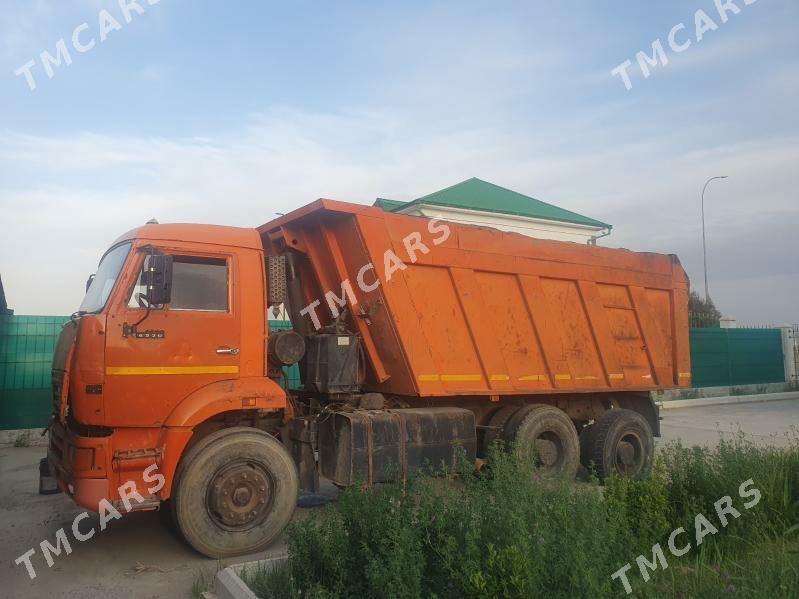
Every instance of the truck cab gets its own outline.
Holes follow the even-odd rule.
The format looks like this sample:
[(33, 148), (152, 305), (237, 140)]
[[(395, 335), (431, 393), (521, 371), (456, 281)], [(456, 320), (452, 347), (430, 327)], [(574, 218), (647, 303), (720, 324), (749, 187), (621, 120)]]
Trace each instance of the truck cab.
[[(264, 251), (256, 230), (221, 226), (148, 224), (120, 236), (103, 255), (96, 274), (90, 279), (84, 301), (60, 334), (53, 366), (54, 418), (50, 427), (49, 468), (61, 488), (80, 505), (98, 512), (106, 499), (117, 510), (126, 504), (119, 488), (133, 483), (144, 501), (132, 503), (134, 509), (156, 509), (173, 498), (178, 467), (200, 430), (204, 437), (217, 430), (245, 426), (274, 433), (282, 425), (287, 395), (277, 380), (268, 377), (266, 360), (267, 326)], [(217, 509), (209, 518), (222, 526), (241, 526), (262, 515), (258, 508), (270, 492), (236, 480), (253, 469), (245, 463), (217, 474), (213, 485), (239, 496), (238, 504), (225, 509), (220, 495)], [(157, 286), (166, 277), (169, 281), (169, 298), (159, 297)], [(154, 482), (155, 471), (164, 477), (161, 487)], [(238, 548), (257, 549), (262, 542)]]

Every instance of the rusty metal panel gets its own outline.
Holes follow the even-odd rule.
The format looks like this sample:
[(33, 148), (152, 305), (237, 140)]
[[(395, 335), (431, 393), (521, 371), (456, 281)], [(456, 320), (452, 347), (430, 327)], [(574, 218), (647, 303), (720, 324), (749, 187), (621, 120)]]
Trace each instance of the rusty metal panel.
[[(356, 304), (352, 305), (353, 329), (362, 334), (371, 372), (366, 379), (371, 390), (404, 395), (494, 395), (663, 389), (690, 385), (690, 355), (688, 343), (687, 277), (675, 257), (535, 239), (491, 229), (450, 223), (447, 239), (436, 235), (428, 219), (395, 214), (362, 206), (322, 200), (259, 228), (268, 251), (278, 254), (290, 247), (308, 257), (302, 281), (308, 301), (321, 300), (319, 315), (324, 325), (331, 321), (324, 297), (329, 290), (342, 297), (342, 281), (350, 281)], [(356, 284), (363, 272), (376, 289), (366, 291)]]
[(338, 485), (349, 486), (358, 483), (372, 484), (405, 479), (417, 471), (436, 472), (455, 469), (461, 455), (473, 463), (476, 453), (475, 414), (470, 410), (455, 408), (416, 408), (393, 410), (341, 412), (332, 413), (320, 423), (319, 435), (321, 474)]
[[(477, 316), (491, 332), (499, 346), (506, 368), (505, 372), (510, 378), (510, 385), (517, 391), (534, 391), (551, 388), (551, 374), (545, 360), (540, 336), (537, 332), (528, 308), (520, 279), (514, 275), (484, 272), (477, 272), (475, 276), (480, 286), (485, 310)], [(513, 314), (513, 318), (496, 316)]]
[(655, 380), (649, 356), (635, 309), (631, 299), (629, 287), (617, 285), (597, 285), (606, 312), (614, 343), (608, 348), (615, 353), (620, 366), (620, 379), (628, 386), (646, 386), (654, 384)]

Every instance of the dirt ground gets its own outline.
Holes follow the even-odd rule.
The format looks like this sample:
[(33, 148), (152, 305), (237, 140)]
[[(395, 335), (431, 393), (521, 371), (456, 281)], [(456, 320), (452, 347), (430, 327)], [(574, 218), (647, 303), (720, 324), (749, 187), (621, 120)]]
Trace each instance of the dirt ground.
[[(135, 513), (117, 521), (111, 521), (107, 529), (85, 543), (72, 542), (73, 553), (56, 558), (52, 568), (48, 568), (37, 546), (46, 539), (54, 543), (56, 531), (63, 526), (70, 527), (75, 516), (81, 512), (64, 495), (38, 496), (38, 461), (46, 453), (42, 447), (0, 447), (0, 598), (14, 599), (67, 597), (72, 598), (145, 599), (167, 597), (183, 598), (192, 596), (192, 586), (203, 571), (209, 578), (223, 565), (196, 554), (174, 535), (158, 513)], [(693, 408), (663, 411), (663, 442), (679, 438), (690, 444), (716, 443), (722, 431), (726, 437), (741, 428), (752, 440), (778, 445), (786, 443), (784, 435), (790, 426), (799, 424), (799, 401), (774, 402)], [(14, 560), (35, 546), (38, 554), (32, 560), (38, 577), (31, 582), (23, 565), (15, 565)], [(279, 554), (285, 549), (279, 543), (268, 552), (234, 560), (240, 563)], [(99, 530), (99, 516), (94, 515), (80, 526), (85, 532), (92, 526)], [(309, 510), (298, 510), (298, 518), (306, 517)]]
[[(99, 515), (93, 514), (79, 526), (85, 534), (93, 527), (98, 531), (89, 541), (78, 543), (70, 531), (74, 517), (82, 512), (65, 495), (43, 496), (38, 495), (38, 462), (47, 453), (44, 447), (6, 447), (0, 447), (0, 592), (1, 599), (32, 599), (64, 597), (78, 599), (117, 599), (192, 598), (192, 586), (203, 574), (209, 579), (221, 568), (231, 564), (266, 558), (283, 553), (285, 548), (282, 541), (266, 552), (219, 563), (199, 555), (181, 541), (165, 523), (163, 515), (154, 512), (129, 514), (121, 520), (112, 520), (105, 531), (99, 532)], [(70, 555), (61, 554), (50, 569), (39, 549), (39, 543), (46, 539), (55, 545), (55, 534), (61, 527), (65, 527), (73, 550)], [(37, 575), (34, 581), (29, 578), (24, 565), (15, 565), (13, 561), (33, 547), (38, 550), (31, 560)], [(300, 509), (294, 519), (306, 517), (310, 510)], [(335, 492), (328, 486), (324, 491), (329, 494)]]

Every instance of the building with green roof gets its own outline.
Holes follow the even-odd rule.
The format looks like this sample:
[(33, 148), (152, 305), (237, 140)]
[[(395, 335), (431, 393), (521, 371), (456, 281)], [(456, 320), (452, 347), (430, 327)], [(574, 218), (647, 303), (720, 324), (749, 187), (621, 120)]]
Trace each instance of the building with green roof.
[(593, 244), (598, 239), (610, 234), (612, 225), (536, 199), (477, 178), (473, 178), (409, 202), (404, 202), (380, 198), (373, 204), (384, 210), (398, 213), (436, 218), (453, 222), (491, 227), (506, 231), (517, 232), (531, 237)]

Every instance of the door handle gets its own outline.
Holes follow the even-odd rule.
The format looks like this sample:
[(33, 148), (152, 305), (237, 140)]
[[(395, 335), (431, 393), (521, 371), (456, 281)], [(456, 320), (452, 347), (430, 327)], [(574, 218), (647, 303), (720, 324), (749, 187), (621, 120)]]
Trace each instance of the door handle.
[(239, 348), (217, 348), (215, 353), (222, 355), (238, 355), (240, 352)]

